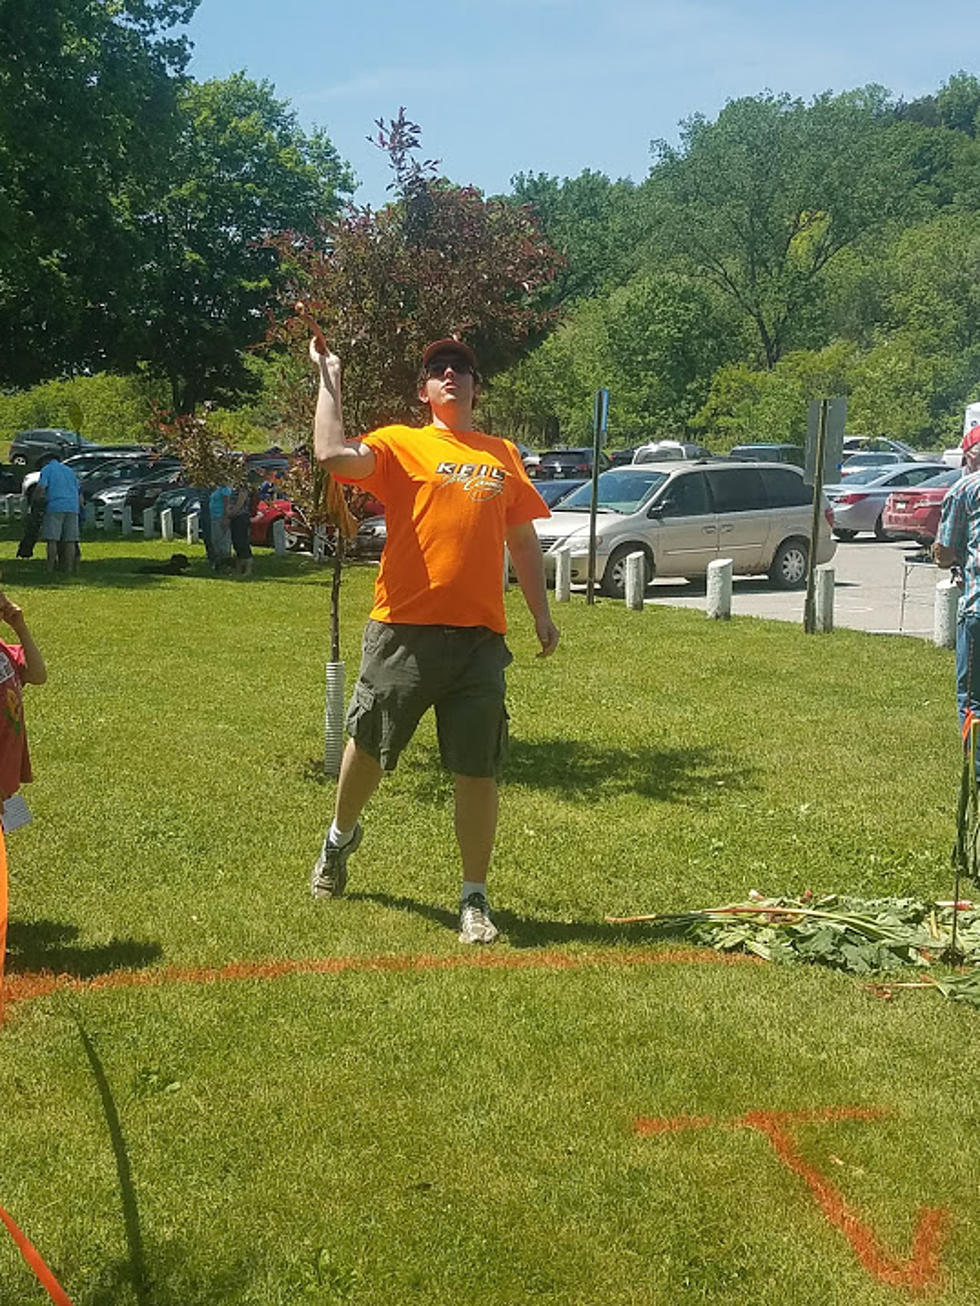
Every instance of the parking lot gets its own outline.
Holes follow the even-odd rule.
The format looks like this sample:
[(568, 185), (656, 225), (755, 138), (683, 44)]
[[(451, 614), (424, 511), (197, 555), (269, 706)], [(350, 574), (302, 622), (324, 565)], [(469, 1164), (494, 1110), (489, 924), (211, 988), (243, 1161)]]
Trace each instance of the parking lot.
[[(911, 543), (881, 543), (869, 537), (839, 545), (831, 565), (835, 571), (835, 625), (873, 632), (932, 638), (935, 585), (949, 575), (931, 564), (908, 561), (921, 553), (920, 547)], [(804, 592), (773, 590), (765, 577), (735, 577), (733, 584), (732, 615), (749, 615), (803, 623)], [(646, 603), (701, 608), (705, 606), (705, 585), (679, 580), (654, 580), (647, 594)]]

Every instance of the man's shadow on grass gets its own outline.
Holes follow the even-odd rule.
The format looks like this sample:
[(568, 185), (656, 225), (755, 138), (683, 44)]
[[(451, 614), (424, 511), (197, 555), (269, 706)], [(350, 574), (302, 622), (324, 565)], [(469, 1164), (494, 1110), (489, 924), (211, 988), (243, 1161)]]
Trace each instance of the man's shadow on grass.
[(81, 946), (75, 942), (79, 935), (79, 928), (71, 923), (42, 920), (28, 922), (12, 920), (8, 924), (7, 945), (7, 969), (12, 973), (46, 972), (69, 975), (75, 978), (88, 979), (122, 969), (141, 969), (160, 959), (164, 953), (159, 943), (126, 939), (115, 939), (104, 945)]
[[(753, 770), (730, 760), (720, 750), (708, 747), (663, 748), (641, 744), (631, 748), (605, 745), (601, 742), (557, 736), (549, 740), (513, 740), (503, 774), (504, 784), (551, 792), (570, 802), (585, 802), (631, 794), (659, 801), (682, 802), (725, 790), (734, 791), (753, 787)], [(451, 788), (451, 780), (441, 769), (437, 750), (428, 746), (402, 771), (404, 787), (419, 801), (444, 801)]]
[[(493, 919), (511, 947), (517, 950), (553, 947), (573, 943), (583, 943), (605, 947), (611, 947), (635, 941), (635, 934), (631, 935), (627, 927), (609, 925), (602, 922), (569, 922), (524, 916), (493, 907)], [(413, 898), (382, 893), (348, 891), (345, 896), (348, 900), (375, 903), (392, 911), (410, 912), (442, 927), (455, 930), (458, 925), (458, 912), (439, 907)]]

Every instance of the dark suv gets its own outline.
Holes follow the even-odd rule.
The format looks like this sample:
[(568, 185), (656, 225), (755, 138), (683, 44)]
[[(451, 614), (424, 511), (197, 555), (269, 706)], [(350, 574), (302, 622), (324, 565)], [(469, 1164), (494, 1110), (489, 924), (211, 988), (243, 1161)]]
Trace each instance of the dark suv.
[[(592, 474), (593, 452), (588, 446), (580, 448), (560, 448), (543, 452), (539, 462), (533, 470), (537, 479), (575, 479)], [(605, 452), (599, 451), (599, 471), (605, 470), (611, 465), (610, 460)]]
[(18, 431), (10, 444), (10, 462), (26, 471), (34, 471), (46, 453), (53, 453), (61, 459), (68, 454), (91, 448), (91, 440), (87, 440), (76, 431), (68, 431), (59, 426), (45, 426), (33, 431)]
[(74, 431), (62, 428), (40, 428), (23, 431), (16, 434), (11, 444), (10, 453), (10, 462), (26, 471), (35, 470), (44, 456), (48, 454), (54, 454), (60, 458), (78, 452), (82, 449), (93, 447), (91, 442)]

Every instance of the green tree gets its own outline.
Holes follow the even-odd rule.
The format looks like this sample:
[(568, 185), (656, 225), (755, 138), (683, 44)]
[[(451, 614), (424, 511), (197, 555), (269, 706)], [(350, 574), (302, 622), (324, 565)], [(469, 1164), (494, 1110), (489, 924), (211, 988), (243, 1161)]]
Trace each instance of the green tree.
[(168, 378), (175, 412), (190, 412), (203, 398), (224, 404), (254, 390), (254, 378), (244, 362), (243, 352), (263, 340), (282, 280), (280, 257), (270, 238), (286, 230), (307, 239), (336, 214), (353, 185), (351, 174), (322, 130), (305, 135), (287, 103), (276, 98), (272, 86), (237, 73), (228, 79), (189, 84), (181, 93), (177, 108), (178, 132), (168, 164), (166, 184), (141, 221), (142, 259), (138, 297), (141, 309), (123, 343), (131, 361), (143, 360)]
[(608, 290), (628, 279), (636, 264), (635, 213), (636, 187), (628, 180), (611, 181), (601, 172), (585, 170), (578, 177), (561, 179), (544, 174), (519, 174), (512, 179), (513, 197), (518, 204), (529, 205), (537, 216), (543, 235), (565, 260), (550, 287), (554, 304), (564, 304)]
[(808, 104), (785, 95), (763, 95), (729, 102), (713, 124), (698, 115), (682, 123), (680, 149), (654, 141), (655, 163), (645, 188), (656, 253), (662, 258), (677, 257), (728, 298), (754, 333), (760, 361), (770, 369), (798, 339), (799, 329), (819, 298), (825, 269), (843, 250), (930, 202), (922, 192), (942, 165), (924, 145), (935, 139), (926, 127), (896, 122), (886, 94), (881, 88), (871, 87), (842, 96), (822, 95)]
[(131, 264), (139, 196), (158, 172), (170, 146), (174, 107), (189, 52), (187, 43), (172, 30), (190, 19), (197, 0), (6, 0), (0, 9), (0, 380), (26, 386), (44, 377), (103, 366), (113, 355), (118, 325), (132, 309), (120, 287), (120, 273)]

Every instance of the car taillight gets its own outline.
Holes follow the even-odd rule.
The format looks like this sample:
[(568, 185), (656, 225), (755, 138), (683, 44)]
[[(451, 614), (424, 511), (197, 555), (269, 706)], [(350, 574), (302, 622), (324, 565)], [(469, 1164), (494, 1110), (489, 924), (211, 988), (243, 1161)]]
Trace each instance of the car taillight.
[(833, 528), (834, 524), (834, 520), (832, 508), (828, 507), (824, 509), (824, 516), (829, 527)]
[(588, 473), (589, 469), (588, 464), (583, 462), (575, 465), (573, 469), (576, 472)]
[(843, 495), (837, 498), (836, 502), (840, 505), (852, 505), (860, 502), (870, 496), (866, 494), (855, 493), (851, 492)]

